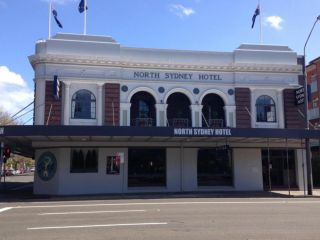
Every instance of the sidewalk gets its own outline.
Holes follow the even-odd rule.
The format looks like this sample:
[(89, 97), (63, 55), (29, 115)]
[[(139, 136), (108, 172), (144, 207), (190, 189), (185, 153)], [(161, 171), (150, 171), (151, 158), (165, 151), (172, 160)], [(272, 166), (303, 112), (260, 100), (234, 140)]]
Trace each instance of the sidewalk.
[(279, 190), (279, 191), (277, 190), (271, 191), (272, 193), (281, 195), (285, 195), (292, 197), (320, 197), (320, 189), (314, 189), (313, 191), (313, 195), (311, 196), (308, 195), (307, 190), (304, 192), (305, 191), (300, 191), (294, 190), (289, 192), (288, 190)]

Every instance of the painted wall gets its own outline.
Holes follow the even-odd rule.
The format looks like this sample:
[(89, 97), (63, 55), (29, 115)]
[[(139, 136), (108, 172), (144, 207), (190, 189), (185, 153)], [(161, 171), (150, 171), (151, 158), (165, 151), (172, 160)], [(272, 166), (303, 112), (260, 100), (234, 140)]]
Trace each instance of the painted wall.
[(234, 169), (234, 185), (236, 190), (241, 191), (263, 191), (263, 185), (262, 168), (261, 149), (243, 149), (237, 148), (239, 149), (233, 149)]

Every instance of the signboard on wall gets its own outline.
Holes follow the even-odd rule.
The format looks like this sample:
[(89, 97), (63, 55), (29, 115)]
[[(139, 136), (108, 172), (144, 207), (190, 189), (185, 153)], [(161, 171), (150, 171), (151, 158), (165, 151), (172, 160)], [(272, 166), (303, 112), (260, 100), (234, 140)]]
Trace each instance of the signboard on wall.
[(300, 88), (295, 90), (295, 103), (296, 105), (300, 105), (304, 103), (305, 96), (304, 87), (302, 87)]
[(106, 174), (111, 175), (119, 175), (120, 173), (120, 156), (107, 156), (106, 161)]

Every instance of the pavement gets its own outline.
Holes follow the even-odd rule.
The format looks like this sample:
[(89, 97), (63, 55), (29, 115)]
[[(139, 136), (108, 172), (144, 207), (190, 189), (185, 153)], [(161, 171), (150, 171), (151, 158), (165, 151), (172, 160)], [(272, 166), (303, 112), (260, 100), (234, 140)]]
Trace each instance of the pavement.
[(276, 197), (281, 198), (320, 198), (320, 189), (313, 189), (313, 196), (309, 196), (306, 191), (291, 190), (285, 189), (269, 191), (233, 191), (205, 192), (161, 193), (144, 193), (138, 194), (134, 193), (126, 194), (110, 194), (88, 195), (64, 196), (33, 195), (33, 180), (34, 178), (33, 173), (29, 174), (14, 176), (7, 176), (5, 184), (2, 177), (0, 184), (0, 202), (13, 202), (36, 201), (56, 201), (63, 200), (61, 201), (86, 200), (97, 200), (120, 199), (151, 199), (174, 198), (272, 198)]

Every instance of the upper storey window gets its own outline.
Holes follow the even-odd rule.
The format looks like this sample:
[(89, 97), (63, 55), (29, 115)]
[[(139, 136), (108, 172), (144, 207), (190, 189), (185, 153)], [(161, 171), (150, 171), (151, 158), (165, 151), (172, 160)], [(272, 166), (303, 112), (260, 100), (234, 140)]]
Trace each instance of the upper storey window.
[(274, 100), (270, 97), (266, 95), (261, 95), (256, 101), (256, 112), (257, 122), (276, 122), (276, 109)]
[(96, 99), (94, 95), (90, 91), (86, 90), (78, 90), (72, 97), (72, 118), (75, 119), (95, 119), (96, 117)]

